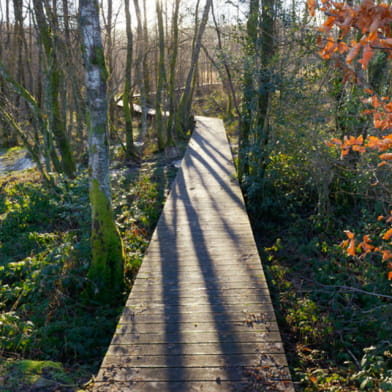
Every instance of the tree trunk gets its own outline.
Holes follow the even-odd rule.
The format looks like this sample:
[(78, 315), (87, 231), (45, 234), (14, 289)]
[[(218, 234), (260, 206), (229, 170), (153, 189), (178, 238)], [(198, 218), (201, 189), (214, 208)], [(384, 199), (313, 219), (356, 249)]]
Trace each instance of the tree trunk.
[(176, 69), (178, 53), (179, 28), (178, 24), (179, 20), (179, 14), (180, 0), (175, 0), (173, 15), (172, 20), (172, 26), (171, 49), (170, 53), (169, 74), (170, 72), (169, 79), (168, 92), (169, 106), (168, 110), (169, 114), (167, 129), (167, 146), (171, 147), (175, 147), (175, 118), (177, 109), (176, 88)]
[(62, 159), (61, 163), (64, 173), (70, 177), (74, 176), (76, 168), (71, 148), (69, 139), (66, 133), (66, 124), (62, 114), (61, 106), (59, 100), (61, 93), (61, 84), (64, 78), (62, 71), (59, 66), (57, 57), (55, 40), (53, 34), (53, 30), (55, 27), (55, 21), (51, 21), (52, 26), (49, 24), (44, 12), (43, 5), (41, 0), (33, 0), (34, 9), (37, 21), (37, 26), (45, 53), (47, 62), (47, 87), (46, 91), (47, 107), (49, 114), (49, 120), (54, 137)]
[(147, 135), (147, 116), (148, 106), (147, 93), (143, 69), (142, 70), (144, 61), (143, 58), (145, 55), (145, 49), (142, 44), (147, 45), (147, 42), (143, 42), (143, 24), (139, 2), (139, 0), (134, 0), (134, 4), (135, 12), (137, 20), (137, 45), (136, 68), (136, 72), (137, 82), (139, 86), (140, 91), (141, 103), (142, 114), (141, 115), (141, 134), (143, 137)]
[(130, 98), (131, 87), (132, 83), (132, 68), (133, 46), (133, 36), (131, 22), (131, 16), (129, 6), (130, 8), (129, 0), (125, 0), (126, 31), (127, 37), (126, 65), (125, 70), (125, 81), (123, 97), (123, 107), (125, 123), (126, 147), (126, 154), (128, 159), (134, 158), (136, 154), (135, 150), (133, 133), (132, 114), (131, 105), (133, 104)]
[(242, 112), (240, 120), (239, 160), (238, 167), (238, 176), (241, 182), (244, 176), (249, 175), (249, 160), (248, 162), (250, 143), (250, 135), (252, 128), (252, 123), (253, 109), (255, 106), (255, 99), (256, 93), (254, 83), (254, 66), (256, 63), (256, 58), (258, 35), (257, 31), (259, 14), (259, 0), (250, 0), (249, 7), (249, 11), (247, 23), (247, 31), (245, 51), (243, 83), (243, 93)]
[(272, 80), (271, 59), (273, 58), (275, 50), (274, 45), (274, 16), (275, 0), (264, 0), (262, 4), (262, 11), (260, 31), (261, 31), (261, 63), (258, 80), (259, 84), (258, 89), (258, 97), (256, 117), (256, 128), (255, 141), (257, 145), (258, 154), (256, 154), (257, 158), (253, 164), (253, 168), (259, 178), (263, 178), (266, 167), (268, 163), (268, 154), (266, 150), (268, 143), (270, 133), (269, 116), (269, 109), (272, 91), (271, 90)]
[(88, 144), (89, 150), (90, 198), (92, 214), (92, 225), (91, 240), (92, 260), (88, 275), (94, 285), (92, 295), (104, 302), (110, 302), (115, 298), (121, 295), (124, 286), (123, 271), (123, 265), (124, 255), (122, 242), (114, 221), (111, 200), (111, 193), (109, 175), (109, 155), (106, 86), (108, 74), (105, 65), (103, 48), (99, 21), (98, 0), (80, 0), (80, 26), (82, 34), (84, 47), (86, 92), (88, 115)]
[(158, 72), (157, 78), (156, 99), (156, 123), (158, 146), (159, 150), (163, 150), (165, 147), (165, 138), (164, 136), (166, 128), (162, 112), (164, 109), (162, 103), (162, 94), (164, 89), (164, 85), (166, 81), (165, 62), (165, 52), (164, 31), (162, 14), (162, 10), (160, 0), (156, 0), (156, 8), (158, 23), (158, 33), (159, 49)]
[(50, 166), (49, 161), (51, 157), (53, 162), (58, 162), (57, 155), (52, 143), (51, 134), (48, 128), (48, 122), (45, 116), (44, 116), (38, 103), (33, 96), (8, 73), (0, 61), (0, 74), (7, 86), (11, 89), (26, 102), (27, 106), (31, 112), (32, 124), (36, 130), (35, 135), (36, 146), (38, 147), (40, 142), (39, 137), (41, 133), (44, 140), (44, 147), (42, 151), (42, 154), (45, 158), (47, 170), (50, 171)]

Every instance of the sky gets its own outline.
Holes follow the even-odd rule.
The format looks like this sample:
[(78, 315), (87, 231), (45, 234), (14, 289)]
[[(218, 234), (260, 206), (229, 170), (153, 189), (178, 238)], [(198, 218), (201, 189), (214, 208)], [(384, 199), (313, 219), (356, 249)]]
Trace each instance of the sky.
[[(104, 9), (107, 9), (108, 1), (111, 1), (113, 5), (113, 13), (117, 15), (116, 23), (116, 27), (120, 29), (125, 29), (124, 0), (99, 0), (103, 5)], [(235, 6), (228, 4), (229, 2), (225, 0), (214, 0), (216, 14), (219, 18), (222, 14), (228, 19), (235, 18), (238, 13)], [(186, 18), (192, 16), (196, 1), (194, 0), (181, 0), (181, 11), (186, 23)], [(149, 23), (154, 23), (156, 18), (155, 9), (155, 0), (146, 0), (147, 19)], [(6, 3), (9, 2), (10, 15), (12, 18), (13, 0), (0, 0), (0, 20), (5, 18)], [(136, 18), (133, 6), (133, 0), (130, 0), (131, 15), (134, 26), (136, 22)], [(167, 3), (167, 7), (169, 14), (171, 14), (172, 0), (161, 0), (163, 4)], [(25, 9), (27, 10), (32, 0), (24, 0)], [(77, 0), (68, 1), (70, 8), (72, 4), (78, 4)], [(140, 6), (143, 13), (143, 0), (139, 0)], [(201, 10), (204, 5), (205, 0), (201, 0)], [(241, 3), (238, 1), (233, 1), (233, 3)]]

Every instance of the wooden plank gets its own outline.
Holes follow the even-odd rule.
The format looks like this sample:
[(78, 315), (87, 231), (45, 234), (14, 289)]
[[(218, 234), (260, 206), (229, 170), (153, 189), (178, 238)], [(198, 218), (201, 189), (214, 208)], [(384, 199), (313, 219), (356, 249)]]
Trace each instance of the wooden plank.
[(123, 382), (96, 382), (94, 390), (97, 392), (186, 392), (253, 392), (257, 391), (274, 392), (294, 392), (294, 388), (292, 382), (288, 380), (283, 381), (269, 380), (257, 381), (253, 382), (249, 380), (242, 382), (234, 382), (218, 380), (205, 382), (200, 381), (182, 382), (170, 381), (172, 382), (156, 382), (134, 381), (125, 383)]
[(246, 310), (242, 310), (239, 312), (232, 312), (228, 315), (224, 313), (221, 314), (217, 313), (213, 314), (209, 313), (194, 313), (196, 312), (183, 313), (180, 318), (177, 313), (160, 314), (162, 313), (155, 314), (151, 314), (141, 311), (137, 312), (126, 307), (119, 321), (119, 324), (128, 324), (137, 322), (142, 323), (183, 323), (187, 322), (192, 323), (198, 323), (212, 321), (217, 324), (223, 322), (229, 323), (240, 322), (246, 323), (259, 322), (272, 322), (276, 321), (274, 311), (263, 311), (263, 313), (251, 312), (247, 312)]
[[(220, 282), (218, 288), (215, 281), (209, 281), (205, 280), (204, 282), (187, 282), (185, 285), (180, 282), (174, 282), (170, 285), (165, 287), (165, 293), (173, 292), (173, 294), (177, 292), (184, 291), (188, 288), (191, 290), (197, 289), (207, 291), (213, 294), (213, 290), (218, 290), (221, 292), (225, 291), (229, 291), (233, 289), (240, 289), (244, 288), (249, 289), (255, 287), (254, 282), (241, 280), (237, 280)], [(162, 288), (162, 282), (157, 279), (147, 278), (143, 279), (141, 278), (137, 278), (133, 287), (134, 291), (143, 289), (147, 291), (156, 289), (157, 287)], [(265, 280), (260, 280), (258, 283), (257, 288), (262, 288), (267, 289), (267, 284)]]
[(131, 355), (142, 356), (158, 355), (162, 356), (173, 355), (231, 355), (238, 354), (240, 355), (255, 354), (261, 353), (270, 355), (279, 354), (284, 354), (283, 346), (281, 342), (244, 343), (242, 341), (235, 344), (229, 343), (198, 343), (156, 344), (147, 344), (141, 345), (134, 342), (128, 344), (120, 345), (111, 344), (106, 355), (117, 355), (126, 357)]
[(259, 332), (247, 331), (241, 331), (228, 329), (226, 332), (222, 332), (212, 331), (213, 332), (197, 331), (187, 332), (179, 330), (177, 331), (158, 333), (140, 333), (136, 332), (130, 333), (116, 333), (112, 340), (112, 344), (126, 344), (131, 341), (140, 344), (162, 344), (166, 343), (170, 344), (174, 343), (176, 344), (189, 343), (193, 344), (198, 343), (252, 343), (273, 342), (280, 341), (280, 334), (276, 331), (263, 331)]
[[(123, 382), (136, 380), (141, 381), (153, 381), (157, 382), (168, 381), (207, 381), (214, 382), (218, 379), (222, 381), (244, 381), (248, 380), (252, 370), (251, 368), (236, 366), (230, 367), (198, 367), (156, 368), (119, 367), (101, 368), (98, 378), (105, 381), (109, 379), (115, 381)], [(290, 376), (287, 368), (282, 366), (274, 365), (269, 366), (267, 365), (261, 369), (266, 378), (274, 380), (289, 380)]]
[(125, 357), (121, 356), (106, 356), (104, 361), (101, 366), (103, 368), (113, 367), (111, 366), (127, 368), (128, 367), (146, 368), (169, 367), (214, 367), (237, 366), (255, 366), (261, 363), (265, 366), (271, 366), (276, 365), (286, 367), (287, 363), (286, 358), (284, 354), (276, 354), (272, 356), (260, 354), (246, 354), (248, 355), (235, 354), (228, 356), (218, 355), (181, 355), (129, 356)]
[(270, 298), (267, 288), (251, 289), (253, 288), (236, 288), (229, 290), (222, 290), (218, 288), (208, 290), (200, 288), (196, 288), (179, 290), (174, 293), (172, 290), (166, 291), (162, 286), (158, 285), (147, 290), (143, 289), (135, 290), (129, 300), (143, 302), (143, 299), (149, 300), (153, 297), (158, 300), (165, 296), (169, 297), (165, 301), (181, 301), (190, 298), (193, 300), (196, 298), (201, 299), (207, 299), (211, 296), (221, 296), (227, 298), (239, 298), (250, 297), (252, 296), (263, 301), (264, 297)]
[(178, 174), (153, 235), (140, 270), (98, 375), (94, 391), (150, 392), (229, 391), (285, 391), (294, 392), (268, 288), (247, 215), (242, 194), (237, 182), (230, 150), (221, 121), (201, 118), (188, 146)]
[(116, 331), (117, 334), (141, 333), (158, 333), (162, 334), (180, 330), (182, 333), (193, 332), (224, 332), (229, 330), (233, 330), (237, 333), (244, 331), (256, 331), (261, 332), (278, 330), (275, 323), (263, 321), (264, 322), (260, 322), (249, 320), (248, 322), (238, 321), (227, 322), (229, 321), (216, 322), (212, 320), (207, 321), (197, 322), (188, 322), (180, 321), (180, 323), (171, 322), (151, 323), (146, 323), (136, 322), (125, 324), (118, 324)]
[(211, 304), (177, 305), (150, 303), (143, 303), (126, 306), (136, 313), (147, 313), (152, 314), (167, 315), (171, 314), (176, 315), (180, 319), (182, 316), (190, 313), (195, 314), (199, 314), (200, 319), (206, 314), (220, 314), (226, 316), (228, 321), (230, 318), (230, 313), (237, 313), (246, 311), (249, 312), (258, 312), (261, 307), (264, 311), (273, 312), (273, 308), (271, 302), (266, 303), (244, 304), (228, 304), (228, 305), (216, 303)]

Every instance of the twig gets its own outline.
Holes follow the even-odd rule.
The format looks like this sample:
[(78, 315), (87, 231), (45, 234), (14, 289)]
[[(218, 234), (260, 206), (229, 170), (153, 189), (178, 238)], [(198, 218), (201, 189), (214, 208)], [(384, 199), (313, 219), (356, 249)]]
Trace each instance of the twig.
[(342, 344), (348, 353), (352, 358), (354, 361), (356, 365), (358, 370), (361, 369), (360, 363), (359, 361), (353, 353), (346, 344), (343, 339), (341, 333), (339, 333), (340, 340)]
[(388, 299), (392, 299), (392, 296), (384, 294), (379, 293), (371, 292), (357, 288), (343, 285), (328, 285), (308, 279), (305, 279), (326, 288), (337, 289), (341, 289), (349, 291), (356, 292), (363, 294), (379, 297)]

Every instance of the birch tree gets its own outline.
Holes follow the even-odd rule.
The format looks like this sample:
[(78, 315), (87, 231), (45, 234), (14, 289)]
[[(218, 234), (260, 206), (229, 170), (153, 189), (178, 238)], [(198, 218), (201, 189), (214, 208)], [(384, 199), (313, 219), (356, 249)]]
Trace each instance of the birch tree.
[(93, 295), (105, 302), (109, 302), (121, 293), (124, 285), (123, 276), (123, 264), (124, 256), (122, 242), (118, 231), (115, 225), (112, 208), (109, 174), (109, 159), (107, 105), (106, 88), (108, 75), (106, 69), (99, 21), (98, 0), (80, 0), (80, 27), (82, 35), (84, 51), (86, 92), (88, 119), (88, 137), (89, 159), (90, 188), (89, 190), (92, 216), (91, 241), (92, 260), (89, 272), (89, 277), (93, 283), (94, 287)]

